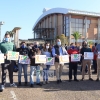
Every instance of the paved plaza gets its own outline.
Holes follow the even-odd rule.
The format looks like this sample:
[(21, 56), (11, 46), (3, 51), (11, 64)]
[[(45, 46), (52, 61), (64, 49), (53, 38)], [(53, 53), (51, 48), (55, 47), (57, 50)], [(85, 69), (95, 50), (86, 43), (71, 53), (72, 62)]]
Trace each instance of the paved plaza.
[[(34, 85), (34, 86), (32, 89), (29, 85), (25, 87), (23, 82), (23, 86), (21, 86), (17, 88), (10, 88), (9, 85), (8, 74), (7, 76), (7, 80), (6, 89), (2, 92), (0, 92), (0, 100), (100, 100), (100, 82), (92, 81), (94, 82), (89, 81), (88, 79), (88, 75), (85, 76), (85, 80), (83, 81), (77, 82), (71, 81), (73, 82), (68, 82), (68, 66), (66, 66), (68, 65), (64, 66), (62, 78), (62, 83), (58, 84), (56, 82), (56, 77), (54, 76), (55, 77), (50, 77), (49, 79), (50, 83), (42, 86), (41, 87), (39, 86)], [(14, 73), (14, 81), (17, 85), (18, 75), (17, 73)], [(78, 79), (80, 80), (82, 76), (81, 75), (80, 69), (79, 71), (78, 69)], [(92, 75), (93, 79), (96, 80), (96, 75)], [(54, 66), (52, 66), (50, 70), (53, 70), (54, 68)], [(28, 67), (28, 77), (29, 75), (29, 71), (30, 67)], [(23, 78), (22, 76), (22, 81), (24, 82)], [(42, 76), (41, 78), (41, 83), (42, 81)], [(81, 68), (77, 68), (79, 69)], [(28, 78), (29, 80), (29, 77)]]

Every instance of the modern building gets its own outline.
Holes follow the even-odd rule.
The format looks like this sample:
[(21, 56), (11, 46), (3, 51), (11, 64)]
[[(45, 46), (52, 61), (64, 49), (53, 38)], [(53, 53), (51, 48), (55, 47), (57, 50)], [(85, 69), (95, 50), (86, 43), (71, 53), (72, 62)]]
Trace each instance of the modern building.
[(69, 43), (70, 43), (75, 41), (71, 34), (76, 31), (78, 31), (81, 35), (82, 33), (82, 37), (78, 40), (78, 42), (82, 42), (82, 40), (86, 40), (94, 42), (98, 42), (100, 39), (100, 13), (84, 11), (74, 10), (63, 8), (59, 8), (45, 9), (44, 7), (43, 13), (37, 20), (34, 26), (33, 27), (34, 38), (46, 39), (46, 41), (52, 41), (50, 42), (54, 41), (56, 36), (61, 34), (65, 34), (65, 36), (67, 36), (69, 40), (68, 39)]

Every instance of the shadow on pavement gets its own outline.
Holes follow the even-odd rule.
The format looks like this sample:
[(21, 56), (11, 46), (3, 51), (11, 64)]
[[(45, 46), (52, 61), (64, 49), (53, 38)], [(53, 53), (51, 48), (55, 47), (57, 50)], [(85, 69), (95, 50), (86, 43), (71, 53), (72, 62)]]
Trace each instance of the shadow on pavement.
[[(39, 86), (38, 87), (35, 83), (34, 86), (33, 88), (32, 86), (33, 89), (38, 88), (43, 88), (45, 92), (60, 91), (65, 91), (63, 90), (67, 91), (65, 90), (74, 91), (91, 91), (100, 90), (100, 82), (86, 80), (77, 82), (73, 81), (69, 82), (68, 80), (63, 80), (62, 83), (58, 84), (57, 85), (56, 81), (50, 81), (50, 83), (45, 85)], [(24, 82), (23, 81), (22, 86), (18, 86), (17, 88), (31, 88), (29, 82), (27, 86), (24, 86)], [(10, 85), (9, 84), (6, 84), (7, 89), (8, 88), (12, 88), (8, 86)], [(17, 82), (16, 84), (18, 84)]]

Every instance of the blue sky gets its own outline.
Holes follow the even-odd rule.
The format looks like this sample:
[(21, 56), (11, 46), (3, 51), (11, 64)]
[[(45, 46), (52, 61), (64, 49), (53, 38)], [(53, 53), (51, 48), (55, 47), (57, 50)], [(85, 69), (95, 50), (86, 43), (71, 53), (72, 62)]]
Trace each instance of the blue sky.
[(33, 36), (32, 32), (32, 28), (34, 24), (40, 15), (42, 14), (43, 8), (54, 8), (59, 7), (72, 9), (79, 10), (91, 11), (96, 12), (100, 12), (100, 0), (0, 0), (0, 21), (4, 21), (5, 23), (2, 27), (2, 35), (1, 35), (3, 39), (3, 37), (6, 31), (10, 31), (15, 27), (20, 27), (22, 28), (19, 33), (19, 38), (21, 39), (25, 39), (32, 38)]

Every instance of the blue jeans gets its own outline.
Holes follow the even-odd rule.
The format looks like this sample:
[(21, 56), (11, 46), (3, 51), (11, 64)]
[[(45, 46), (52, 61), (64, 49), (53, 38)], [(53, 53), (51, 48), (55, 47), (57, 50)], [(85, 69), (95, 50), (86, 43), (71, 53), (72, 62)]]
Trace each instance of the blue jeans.
[(50, 66), (51, 65), (46, 65), (46, 68), (43, 68), (43, 79), (44, 81), (48, 81), (48, 73)]
[(18, 75), (18, 82), (21, 82), (21, 79), (22, 69), (23, 67), (24, 75), (25, 82), (29, 81), (27, 79), (27, 64), (18, 64), (18, 70), (19, 68)]
[(30, 84), (34, 84), (34, 80), (33, 82), (34, 78), (34, 73), (36, 69), (36, 83), (40, 83), (40, 66), (30, 66)]

